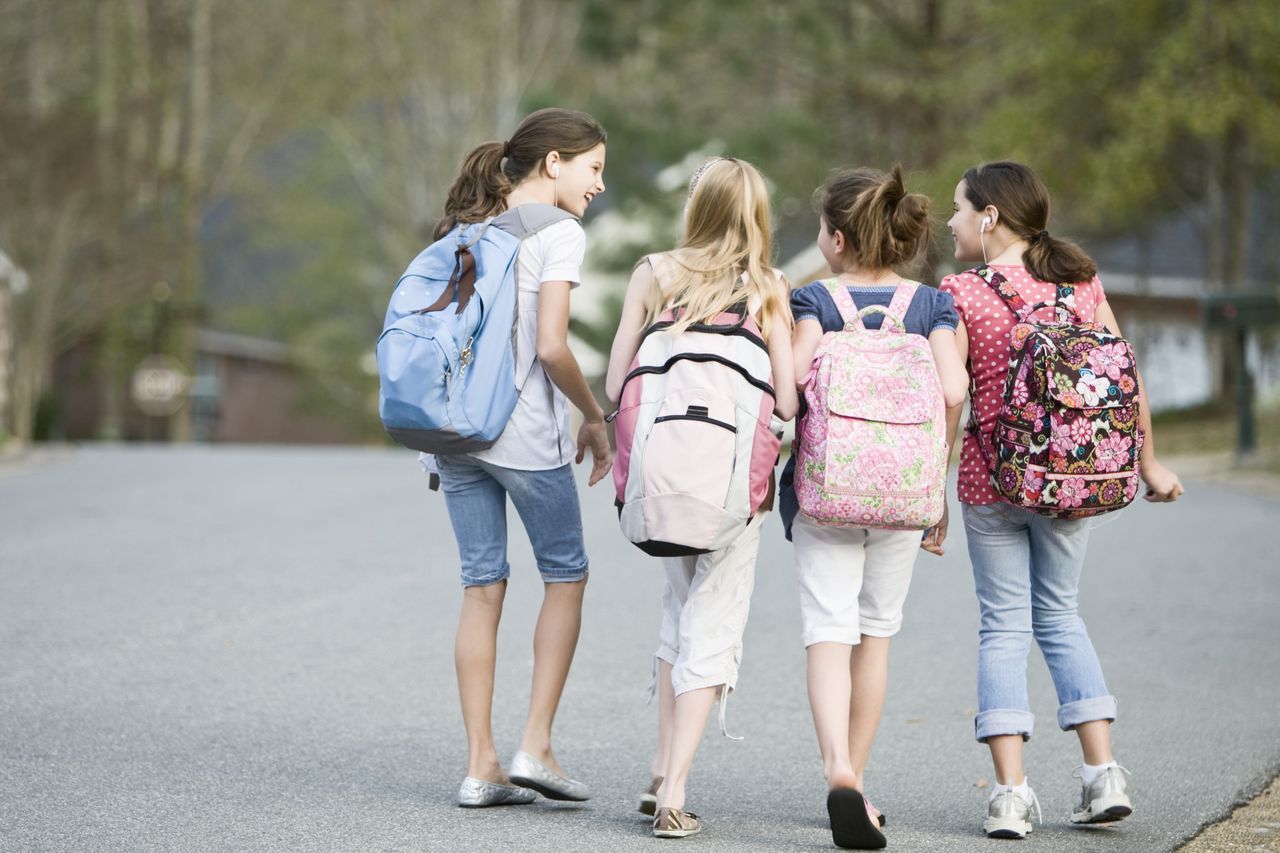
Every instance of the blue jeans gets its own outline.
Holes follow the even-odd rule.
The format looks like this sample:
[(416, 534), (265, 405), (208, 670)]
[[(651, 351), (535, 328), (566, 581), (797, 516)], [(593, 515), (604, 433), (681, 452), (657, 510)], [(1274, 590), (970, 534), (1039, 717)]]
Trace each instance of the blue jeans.
[(490, 464), (467, 455), (438, 456), (436, 462), (461, 561), (461, 579), (464, 586), (488, 586), (504, 580), (511, 574), (507, 556), (507, 495), (511, 498), (531, 542), (537, 566), (545, 582), (577, 582), (586, 577), (588, 570), (576, 484), (569, 464), (549, 470), (518, 470)]
[(1033, 635), (1050, 670), (1059, 701), (1058, 724), (1065, 731), (1089, 721), (1116, 719), (1116, 699), (1108, 691), (1099, 661), (1077, 609), (1079, 582), (1088, 540), (1089, 520), (1061, 520), (1038, 515), (1006, 503), (961, 506), (981, 616), (978, 673), (979, 712), (975, 721), (976, 738), (981, 742), (992, 736), (1017, 734), (1029, 739), (1034, 723), (1027, 696), (1026, 664)]

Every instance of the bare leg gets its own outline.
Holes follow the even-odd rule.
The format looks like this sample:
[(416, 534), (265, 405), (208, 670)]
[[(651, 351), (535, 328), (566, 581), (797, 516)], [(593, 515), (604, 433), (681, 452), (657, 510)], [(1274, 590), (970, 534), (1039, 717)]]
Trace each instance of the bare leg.
[(1109, 720), (1097, 720), (1084, 723), (1076, 727), (1076, 732), (1081, 745), (1084, 762), (1091, 765), (1100, 765), (1110, 763), (1113, 759)]
[(851, 688), (850, 666), (852, 647), (848, 644), (833, 642), (817, 642), (807, 648), (807, 676), (809, 699), (826, 778), (829, 788), (861, 788), (861, 778), (851, 763), (849, 743), (851, 703)]
[(683, 809), (685, 802), (685, 784), (709, 714), (720, 687), (701, 688), (686, 692), (675, 698), (673, 721), (670, 744), (667, 755), (665, 778), (657, 793), (657, 807)]
[(1005, 785), (1021, 785), (1025, 780), (1023, 761), (1023, 739), (1021, 735), (1001, 735), (988, 738), (987, 742), (992, 755), (997, 784)]
[(852, 694), (848, 722), (850, 763), (857, 777), (865, 783), (865, 771), (876, 732), (882, 715), (887, 689), (889, 638), (861, 635), (861, 644), (853, 648), (850, 663)]
[(659, 709), (657, 750), (650, 767), (651, 778), (666, 777), (666, 763), (670, 749), (675, 710), (675, 697), (671, 679), (672, 665), (660, 658), (657, 662), (657, 692)]
[(483, 780), (505, 783), (509, 781), (500, 764), (493, 741), (491, 717), (496, 659), (496, 638), (507, 584), (505, 580), (489, 586), (465, 586), (455, 645), (455, 660), (461, 708), (468, 741), (468, 775)]
[(580, 632), (582, 603), (587, 580), (544, 584), (544, 598), (534, 635), (534, 666), (528, 718), (520, 749), (536, 758), (557, 774), (565, 775), (552, 754), (551, 729), (573, 657)]

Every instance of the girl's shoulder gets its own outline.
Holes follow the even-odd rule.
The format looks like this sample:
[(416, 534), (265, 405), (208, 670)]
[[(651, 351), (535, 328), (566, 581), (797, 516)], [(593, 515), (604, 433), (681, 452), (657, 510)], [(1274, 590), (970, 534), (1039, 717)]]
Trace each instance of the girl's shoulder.
[(574, 241), (582, 241), (585, 245), (586, 235), (580, 219), (570, 217), (549, 225), (537, 232), (536, 237), (545, 235), (547, 242)]
[(987, 288), (986, 282), (972, 270), (967, 270), (948, 275), (943, 277), (938, 287), (938, 291), (954, 296), (976, 288)]

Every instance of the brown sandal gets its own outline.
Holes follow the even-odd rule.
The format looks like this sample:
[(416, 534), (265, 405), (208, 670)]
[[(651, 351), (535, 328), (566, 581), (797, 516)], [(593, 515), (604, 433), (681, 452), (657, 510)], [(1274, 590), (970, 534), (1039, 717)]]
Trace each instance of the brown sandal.
[(653, 824), (653, 836), (660, 838), (683, 838), (700, 832), (702, 828), (699, 818), (694, 814), (677, 809), (664, 807), (658, 809)]

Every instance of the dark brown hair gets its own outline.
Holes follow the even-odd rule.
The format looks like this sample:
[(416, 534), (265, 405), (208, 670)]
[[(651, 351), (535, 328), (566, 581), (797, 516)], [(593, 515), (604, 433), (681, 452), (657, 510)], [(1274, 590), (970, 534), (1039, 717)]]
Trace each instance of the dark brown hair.
[(526, 117), (507, 142), (485, 142), (473, 149), (464, 159), (460, 174), (449, 189), (444, 215), (435, 228), (434, 239), (438, 239), (458, 224), (481, 221), (505, 210), (507, 196), (515, 185), (539, 168), (548, 153), (556, 150), (566, 161), (607, 141), (607, 135), (602, 126), (588, 113), (558, 108), (545, 108)]
[(1071, 241), (1052, 237), (1046, 231), (1050, 212), (1050, 200), (1047, 188), (1035, 172), (1025, 164), (1009, 161), (999, 161), (970, 168), (963, 175), (966, 199), (979, 211), (991, 204), (998, 210), (1000, 222), (1029, 244), (1021, 259), (1028, 270), (1037, 280), (1053, 283), (1072, 284), (1088, 282), (1097, 274), (1096, 264), (1080, 247)]
[(929, 198), (921, 194), (907, 192), (899, 164), (889, 174), (866, 168), (839, 172), (814, 194), (818, 207), (830, 230), (842, 232), (859, 266), (876, 269), (896, 266), (915, 258), (929, 238)]

